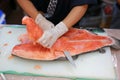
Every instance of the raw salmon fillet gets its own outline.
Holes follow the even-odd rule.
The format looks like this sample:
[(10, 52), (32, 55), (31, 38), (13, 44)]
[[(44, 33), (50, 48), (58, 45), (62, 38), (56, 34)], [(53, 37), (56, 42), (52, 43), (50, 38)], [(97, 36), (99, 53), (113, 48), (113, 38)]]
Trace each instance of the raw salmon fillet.
[[(36, 40), (40, 37), (41, 37), (41, 36), (43, 32), (41, 28), (36, 24), (35, 23), (33, 19), (29, 17), (24, 17), (22, 20), (23, 24), (26, 24), (27, 31), (28, 33), (27, 32), (28, 37), (26, 38), (26, 35), (21, 36), (21, 42), (22, 40), (21, 44), (16, 45), (13, 49), (12, 52), (12, 54), (20, 57), (28, 59), (41, 60), (52, 60), (57, 59), (61, 57), (65, 57), (64, 53), (62, 52), (66, 50), (70, 52), (71, 56), (77, 55), (80, 54), (87, 52), (92, 51), (99, 49), (103, 47), (112, 45), (114, 42), (110, 37), (106, 36), (102, 36), (94, 34), (88, 31), (83, 29), (71, 28), (68, 32), (58, 39), (52, 47), (52, 48), (49, 49), (44, 47), (37, 43), (36, 44)], [(24, 39), (28, 39), (29, 40), (26, 40)], [(27, 41), (29, 42), (26, 42)]]

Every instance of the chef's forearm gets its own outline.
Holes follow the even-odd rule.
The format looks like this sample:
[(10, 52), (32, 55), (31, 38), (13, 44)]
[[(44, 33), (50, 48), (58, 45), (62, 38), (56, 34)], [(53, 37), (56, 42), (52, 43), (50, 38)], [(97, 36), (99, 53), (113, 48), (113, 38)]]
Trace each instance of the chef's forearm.
[(66, 25), (69, 29), (70, 28), (78, 22), (84, 15), (88, 7), (88, 5), (85, 5), (81, 6), (77, 6), (72, 9), (68, 15), (63, 21)]
[(34, 19), (35, 19), (38, 13), (39, 13), (32, 3), (31, 4), (30, 0), (17, 0), (18, 3), (25, 12)]

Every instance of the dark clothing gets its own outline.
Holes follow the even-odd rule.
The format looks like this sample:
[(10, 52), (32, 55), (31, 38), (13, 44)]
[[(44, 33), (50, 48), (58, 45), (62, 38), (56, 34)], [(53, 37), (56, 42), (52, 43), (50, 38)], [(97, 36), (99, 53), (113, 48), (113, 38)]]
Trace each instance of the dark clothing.
[[(97, 0), (58, 0), (58, 2), (56, 8), (56, 9), (53, 16), (47, 19), (53, 22), (55, 24), (56, 24), (63, 20), (68, 14), (73, 7), (86, 4), (89, 4), (90, 6), (94, 4), (97, 4)], [(50, 0), (31, 0), (31, 1), (37, 9), (38, 10), (43, 11), (45, 14), (47, 12), (47, 8)]]
[(110, 28), (113, 29), (120, 29), (120, 6), (119, 8), (120, 5), (116, 3), (115, 3), (113, 7), (113, 11), (112, 22)]

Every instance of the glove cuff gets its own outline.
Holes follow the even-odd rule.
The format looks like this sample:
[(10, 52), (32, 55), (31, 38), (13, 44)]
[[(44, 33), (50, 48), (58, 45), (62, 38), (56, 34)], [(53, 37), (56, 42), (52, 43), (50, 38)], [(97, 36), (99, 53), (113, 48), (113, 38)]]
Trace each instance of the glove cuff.
[(35, 23), (38, 24), (39, 24), (40, 21), (44, 19), (46, 19), (39, 13), (36, 17), (35, 19)]
[(59, 38), (61, 36), (68, 31), (68, 27), (62, 22), (60, 22), (60, 23), (56, 25), (55, 30), (57, 31), (58, 35)]
[(69, 31), (68, 30), (68, 27), (62, 22), (59, 23), (61, 29), (65, 32)]

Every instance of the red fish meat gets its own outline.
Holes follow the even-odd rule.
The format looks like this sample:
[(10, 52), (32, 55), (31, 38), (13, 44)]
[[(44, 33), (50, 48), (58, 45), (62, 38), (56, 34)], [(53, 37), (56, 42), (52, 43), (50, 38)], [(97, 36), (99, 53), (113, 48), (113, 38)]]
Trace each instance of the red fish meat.
[[(77, 55), (80, 54), (87, 52), (92, 51), (99, 49), (103, 47), (112, 45), (114, 42), (110, 37), (106, 36), (102, 36), (94, 34), (86, 30), (74, 28), (71, 28), (68, 32), (58, 39), (52, 47), (52, 48), (49, 49), (44, 47), (37, 43), (35, 43), (38, 38), (41, 37), (42, 33), (43, 33), (41, 28), (36, 24), (35, 23), (33, 19), (29, 17), (24, 17), (22, 21), (25, 25), (26, 24), (28, 34), (28, 38), (27, 38), (25, 38), (29, 40), (24, 40), (24, 35), (21, 39), (22, 39), (22, 43), (15, 46), (12, 51), (12, 54), (20, 57), (28, 59), (41, 60), (52, 60), (57, 59), (61, 57), (65, 57), (64, 53), (62, 52), (66, 50), (69, 51), (71, 56)], [(26, 34), (25, 36), (26, 37)], [(27, 41), (29, 42), (26, 42)]]

